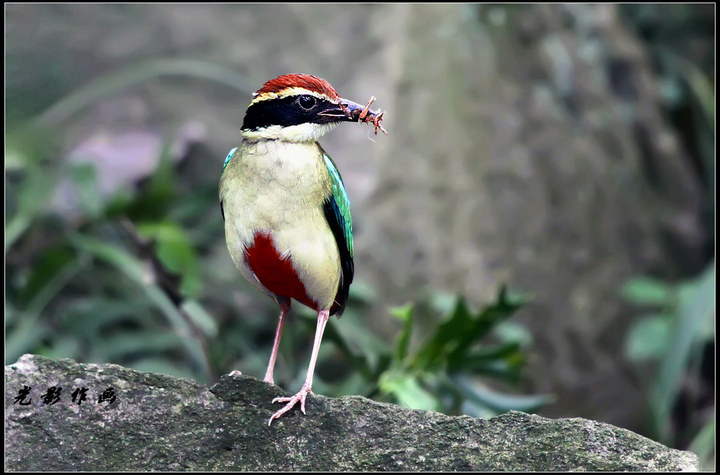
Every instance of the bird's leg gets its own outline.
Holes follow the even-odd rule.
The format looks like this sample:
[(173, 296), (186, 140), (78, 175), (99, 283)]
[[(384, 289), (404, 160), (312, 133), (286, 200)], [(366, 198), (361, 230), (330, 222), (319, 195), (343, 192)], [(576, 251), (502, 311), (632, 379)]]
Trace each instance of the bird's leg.
[(290, 299), (279, 300), (281, 311), (276, 331), (271, 355), (265, 376), (264, 381), (274, 385), (273, 374), (280, 342), (282, 332), (286, 316), (290, 308)]
[(269, 420), (268, 425), (270, 425), (274, 419), (277, 419), (290, 410), (300, 401), (301, 410), (305, 415), (305, 401), (308, 393), (310, 393), (313, 379), (314, 371), (321, 341), (325, 327), (329, 318), (330, 309), (325, 309), (318, 312), (318, 319), (311, 357), (305, 381), (299, 392), (293, 396), (289, 397), (280, 397), (273, 399), (272, 403), (281, 402), (288, 402), (285, 406), (274, 414)]

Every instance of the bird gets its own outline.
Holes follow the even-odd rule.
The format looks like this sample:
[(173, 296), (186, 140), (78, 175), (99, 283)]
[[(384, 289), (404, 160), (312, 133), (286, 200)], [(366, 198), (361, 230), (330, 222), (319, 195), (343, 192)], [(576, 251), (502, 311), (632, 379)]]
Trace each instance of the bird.
[(226, 243), (232, 260), (243, 276), (253, 285), (276, 301), (280, 309), (272, 350), (264, 378), (265, 382), (274, 384), (273, 374), (284, 324), (293, 299), (317, 312), (317, 323), (311, 356), (304, 383), (294, 396), (274, 398), (272, 403), (286, 403), (268, 420), (268, 425), (299, 404), (304, 415), (306, 398), (311, 391), (317, 357), (324, 330), (330, 316), (343, 314), (354, 274), (354, 254), (350, 202), (339, 169), (317, 140), (341, 122), (365, 122), (387, 133), (381, 124), (384, 112), (370, 110), (374, 95), (365, 106), (342, 98), (329, 82), (311, 74), (283, 74), (268, 81), (254, 93), (243, 119), (240, 144), (229, 152), (224, 162), (219, 185), (220, 208), (224, 223)]

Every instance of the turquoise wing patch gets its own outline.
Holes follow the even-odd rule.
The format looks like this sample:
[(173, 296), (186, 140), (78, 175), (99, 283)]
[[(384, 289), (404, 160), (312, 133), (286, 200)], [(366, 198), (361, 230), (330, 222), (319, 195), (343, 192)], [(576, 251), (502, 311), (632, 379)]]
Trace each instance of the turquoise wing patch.
[(224, 170), (228, 164), (232, 157), (235, 153), (237, 151), (237, 147), (230, 150), (230, 151), (226, 157), (222, 168)]
[(331, 315), (342, 315), (349, 295), (349, 288), (354, 276), (352, 225), (350, 210), (350, 203), (341, 177), (332, 159), (323, 152), (323, 157), (331, 178), (332, 186), (331, 194), (325, 200), (323, 206), (324, 214), (337, 243), (341, 265), (342, 275), (337, 292), (334, 303), (330, 310)]
[(342, 231), (351, 257), (353, 254), (352, 221), (350, 210), (350, 202), (341, 176), (333, 160), (325, 153), (322, 154), (331, 177), (332, 183), (332, 194), (337, 208), (336, 212), (341, 220)]

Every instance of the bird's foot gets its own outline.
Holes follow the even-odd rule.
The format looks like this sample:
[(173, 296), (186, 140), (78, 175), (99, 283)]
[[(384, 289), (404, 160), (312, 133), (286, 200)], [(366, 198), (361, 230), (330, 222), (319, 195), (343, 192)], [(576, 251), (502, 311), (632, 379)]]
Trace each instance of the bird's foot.
[(303, 385), (300, 391), (293, 396), (289, 397), (278, 397), (272, 400), (272, 403), (278, 403), (286, 402), (287, 404), (281, 409), (276, 412), (270, 419), (267, 425), (271, 425), (273, 420), (277, 419), (290, 410), (299, 402), (302, 413), (305, 414), (305, 403), (307, 395), (311, 392), (309, 387)]

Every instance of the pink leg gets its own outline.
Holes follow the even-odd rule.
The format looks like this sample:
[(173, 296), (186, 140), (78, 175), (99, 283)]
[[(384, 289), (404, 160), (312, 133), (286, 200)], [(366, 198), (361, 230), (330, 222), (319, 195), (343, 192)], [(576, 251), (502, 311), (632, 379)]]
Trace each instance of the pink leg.
[(290, 308), (290, 300), (288, 299), (280, 302), (281, 310), (278, 323), (276, 330), (272, 351), (265, 376), (264, 381), (274, 385), (274, 379), (273, 374), (280, 342), (282, 332), (286, 316)]
[(308, 393), (310, 393), (313, 379), (314, 371), (321, 341), (325, 327), (329, 318), (329, 308), (318, 312), (318, 319), (311, 357), (305, 381), (302, 387), (298, 393), (291, 397), (281, 397), (273, 399), (272, 403), (279, 402), (288, 402), (285, 406), (274, 414), (270, 419), (268, 425), (270, 425), (274, 419), (277, 419), (294, 407), (299, 401), (302, 413), (305, 414), (305, 401)]

